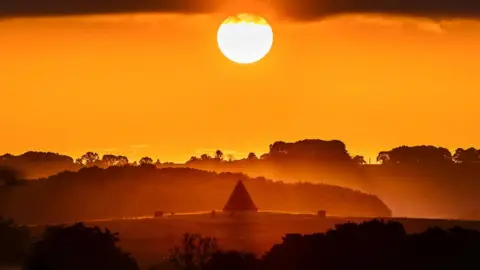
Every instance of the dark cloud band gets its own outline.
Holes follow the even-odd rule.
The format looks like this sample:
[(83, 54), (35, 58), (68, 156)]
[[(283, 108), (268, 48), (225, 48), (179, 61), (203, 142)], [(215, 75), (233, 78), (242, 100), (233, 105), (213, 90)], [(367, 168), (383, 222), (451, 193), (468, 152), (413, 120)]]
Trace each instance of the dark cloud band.
[(75, 15), (105, 14), (116, 13), (139, 12), (161, 12), (184, 13), (206, 13), (214, 11), (211, 1), (197, 0), (0, 0), (0, 17), (33, 17), (52, 16)]
[(280, 7), (285, 15), (293, 19), (304, 20), (316, 19), (328, 16), (355, 13), (375, 13), (424, 17), (435, 18), (480, 18), (480, 0), (297, 0), (298, 2), (291, 0), (282, 0)]
[[(271, 7), (288, 18), (296, 20), (306, 20), (317, 19), (334, 15), (353, 13), (382, 13), (386, 14), (444, 18), (480, 18), (480, 0), (256, 0), (268, 3)], [(163, 12), (186, 13), (206, 13), (213, 12), (222, 5), (228, 4), (228, 0), (0, 0), (0, 17), (17, 17), (50, 16), (91, 14), (123, 13), (128, 12)]]

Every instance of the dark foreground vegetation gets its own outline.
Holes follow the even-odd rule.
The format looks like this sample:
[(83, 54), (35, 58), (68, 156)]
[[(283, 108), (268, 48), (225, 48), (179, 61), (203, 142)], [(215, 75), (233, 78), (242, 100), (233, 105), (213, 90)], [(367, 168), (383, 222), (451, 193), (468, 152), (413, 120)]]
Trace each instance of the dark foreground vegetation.
[(20, 226), (16, 224), (11, 220), (4, 219), (0, 218), (0, 266), (5, 265), (15, 265), (19, 264), (25, 260), (30, 243), (30, 232), (27, 227)]
[[(306, 181), (346, 187), (378, 196), (398, 216), (450, 218), (463, 219), (480, 219), (480, 201), (476, 199), (480, 191), (480, 150), (475, 148), (459, 148), (451, 152), (447, 148), (427, 145), (417, 146), (402, 146), (379, 152), (376, 158), (368, 158), (350, 153), (343, 142), (336, 140), (329, 141), (319, 140), (302, 140), (292, 143), (279, 141), (272, 143), (267, 153), (261, 154), (250, 153), (245, 157), (232, 157), (224, 154), (221, 150), (192, 157), (183, 164), (175, 164), (148, 157), (133, 161), (124, 156), (107, 154), (102, 156), (94, 152), (88, 152), (78, 158), (53, 153), (29, 152), (17, 156), (6, 154), (0, 157), (0, 167), (7, 167), (19, 172), (18, 179), (30, 179), (45, 178), (64, 171), (76, 172), (82, 169), (96, 167), (100, 168), (149, 165), (159, 168), (186, 167), (210, 171), (244, 173), (252, 177), (261, 177), (288, 182)], [(2, 178), (0, 173), (0, 185), (13, 186), (23, 185), (23, 181), (15, 181), (10, 176)], [(129, 201), (138, 201), (130, 196)]]
[(262, 210), (274, 210), (315, 213), (319, 210), (326, 210), (330, 215), (347, 216), (385, 217), (391, 216), (391, 210), (375, 196), (345, 188), (327, 185), (307, 183), (290, 184), (268, 180), (264, 178), (251, 178), (239, 173), (216, 173), (187, 168), (167, 168), (159, 169), (152, 165), (112, 167), (104, 169), (96, 167), (84, 168), (76, 172), (63, 172), (45, 179), (24, 182), (18, 185), (11, 185), (0, 187), (0, 215), (12, 217), (23, 224), (39, 224), (78, 221), (86, 221), (94, 219), (145, 216), (152, 216), (154, 212), (159, 210), (169, 213), (207, 211), (222, 209), (238, 180), (243, 181), (258, 208)]
[[(158, 264), (150, 269), (215, 270), (296, 270), (333, 269), (337, 270), (360, 269), (423, 269), (478, 269), (480, 265), (480, 232), (456, 227), (447, 230), (433, 227), (421, 233), (407, 234), (401, 223), (390, 221), (373, 220), (357, 224), (353, 223), (340, 224), (327, 232), (307, 235), (291, 234), (284, 236), (281, 242), (262, 255), (239, 251), (221, 249), (216, 239), (195, 234), (185, 234), (175, 246), (171, 249), (167, 258), (158, 258)], [(2, 253), (9, 252), (11, 246), (21, 242), (21, 249), (15, 251), (18, 255), (16, 261), (9, 260), (7, 255), (0, 257), (0, 266), (23, 265), (24, 270), (74, 270), (79, 269), (106, 270), (112, 269), (138, 270), (139, 266), (131, 255), (118, 247), (119, 235), (96, 227), (88, 227), (80, 223), (69, 226), (59, 226), (47, 227), (39, 239), (30, 239), (24, 228), (2, 221), (6, 225), (0, 227), (0, 249)], [(5, 235), (13, 235), (6, 238)]]

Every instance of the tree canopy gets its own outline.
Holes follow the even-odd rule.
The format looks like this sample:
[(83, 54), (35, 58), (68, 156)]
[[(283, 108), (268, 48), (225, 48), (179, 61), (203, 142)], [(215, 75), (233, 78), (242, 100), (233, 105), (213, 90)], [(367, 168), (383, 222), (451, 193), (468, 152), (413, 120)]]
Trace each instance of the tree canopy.
[(30, 244), (30, 232), (27, 227), (17, 225), (11, 220), (0, 217), (0, 266), (5, 265), (12, 265), (21, 263), (26, 258)]
[(108, 229), (102, 230), (97, 227), (87, 227), (80, 223), (70, 226), (57, 226), (47, 227), (40, 240), (34, 244), (30, 255), (25, 264), (24, 270), (55, 269), (83, 270), (87, 269), (96, 270), (139, 270), (137, 263), (128, 253), (124, 252), (117, 246), (118, 238), (118, 234), (110, 232)]

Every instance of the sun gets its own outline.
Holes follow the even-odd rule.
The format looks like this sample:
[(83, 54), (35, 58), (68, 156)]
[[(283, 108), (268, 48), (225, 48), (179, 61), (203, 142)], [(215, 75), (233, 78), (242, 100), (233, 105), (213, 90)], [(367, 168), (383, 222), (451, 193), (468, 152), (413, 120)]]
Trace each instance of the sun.
[(229, 59), (234, 62), (241, 64), (248, 64), (257, 62), (266, 56), (272, 47), (273, 43), (273, 31), (271, 27), (265, 19), (259, 16), (245, 13), (243, 13), (229, 17), (223, 21), (218, 30), (217, 36), (218, 45), (221, 52)]

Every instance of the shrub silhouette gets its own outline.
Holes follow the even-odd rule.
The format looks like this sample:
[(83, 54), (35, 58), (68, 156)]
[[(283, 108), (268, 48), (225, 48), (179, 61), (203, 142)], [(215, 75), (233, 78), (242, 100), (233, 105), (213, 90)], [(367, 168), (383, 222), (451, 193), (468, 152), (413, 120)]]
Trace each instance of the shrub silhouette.
[(413, 260), (416, 259), (418, 268), (445, 269), (480, 269), (480, 232), (457, 227), (447, 230), (443, 230), (434, 226), (423, 233), (411, 235), (409, 241), (409, 249), (405, 252), (407, 258), (412, 258), (411, 265), (413, 265)]
[(183, 236), (181, 246), (175, 246), (170, 252), (169, 260), (171, 260), (177, 268), (181, 269), (190, 270), (196, 270), (205, 269), (207, 264), (214, 254), (219, 251), (217, 240), (214, 238), (208, 237), (204, 237), (198, 234), (193, 234), (185, 233)]
[(19, 171), (12, 168), (0, 166), (0, 186), (4, 185), (7, 186), (15, 186), (24, 184), (24, 181), (20, 172)]
[(6, 219), (0, 217), (0, 265), (15, 265), (20, 264), (25, 259), (30, 243), (30, 233), (27, 227), (20, 226), (15, 224), (12, 220)]
[(47, 227), (43, 235), (39, 241), (34, 244), (30, 255), (24, 267), (25, 270), (83, 270), (87, 269), (92, 270), (138, 270), (139, 268), (135, 260), (129, 254), (124, 252), (116, 245), (118, 241), (118, 233), (112, 233), (107, 229), (104, 231), (97, 227), (91, 228), (85, 227), (81, 222), (68, 227), (60, 226)]
[(480, 232), (458, 228), (447, 230), (432, 228), (422, 233), (409, 235), (405, 231), (400, 223), (374, 220), (360, 224), (346, 223), (324, 233), (307, 235), (291, 234), (284, 237), (282, 243), (274, 246), (262, 257), (264, 270), (309, 270), (318, 269), (333, 270), (366, 269), (370, 270), (423, 269), (478, 269), (480, 265)]
[[(447, 270), (480, 269), (480, 232), (456, 227), (446, 230), (434, 227), (418, 234), (407, 234), (402, 224), (394, 221), (371, 220), (360, 224), (352, 223), (341, 224), (326, 232), (307, 235), (289, 234), (284, 237), (282, 243), (274, 246), (261, 258), (257, 258), (254, 254), (237, 251), (220, 251), (216, 238), (204, 237), (198, 234), (184, 234), (181, 244), (170, 250), (169, 265), (165, 264), (160, 269), (205, 270), (313, 270), (321, 269), (330, 270), (390, 270), (443, 269)], [(118, 240), (118, 234), (112, 233), (107, 229), (103, 231), (97, 227), (89, 228), (79, 223), (69, 227), (61, 226), (48, 227), (40, 240), (33, 245), (32, 251), (25, 264), (24, 270), (78, 270), (82, 269), (103, 270), (139, 270), (138, 266), (128, 253), (121, 251), (116, 244)], [(2, 232), (18, 231), (23, 232), (22, 236), (14, 239), (24, 239), (28, 243), (28, 230), (20, 229), (10, 221), (1, 223)]]

